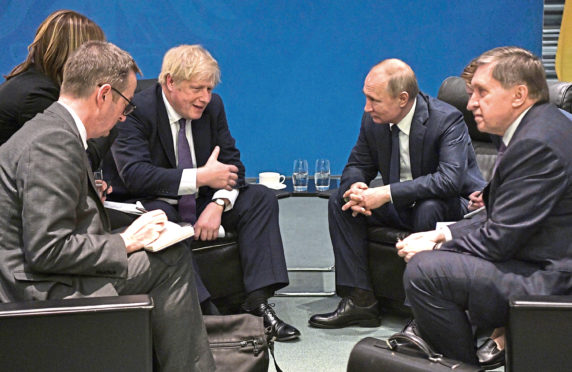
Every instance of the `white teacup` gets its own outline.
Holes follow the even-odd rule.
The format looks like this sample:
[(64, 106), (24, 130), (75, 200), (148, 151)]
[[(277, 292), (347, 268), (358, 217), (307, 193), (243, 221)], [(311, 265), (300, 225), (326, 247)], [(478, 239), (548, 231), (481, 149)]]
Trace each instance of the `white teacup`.
[(259, 173), (259, 183), (270, 187), (275, 187), (279, 185), (284, 183), (285, 179), (285, 176), (280, 174), (276, 172), (261, 172), (263, 173)]

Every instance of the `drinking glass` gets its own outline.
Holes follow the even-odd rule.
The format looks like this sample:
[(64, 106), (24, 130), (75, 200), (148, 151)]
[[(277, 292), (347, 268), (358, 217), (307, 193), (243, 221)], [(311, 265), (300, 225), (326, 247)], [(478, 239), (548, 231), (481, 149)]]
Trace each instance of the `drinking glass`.
[(104, 186), (103, 171), (100, 169), (93, 172), (95, 184), (100, 197), (100, 198), (106, 196), (106, 190), (104, 190)]
[(292, 178), (294, 191), (297, 192), (303, 192), (307, 191), (308, 183), (308, 164), (307, 160), (303, 159), (295, 159), (294, 162)]
[(330, 183), (330, 163), (328, 159), (317, 159), (316, 161), (314, 178), (315, 182), (316, 189), (319, 191), (325, 191), (329, 189)]

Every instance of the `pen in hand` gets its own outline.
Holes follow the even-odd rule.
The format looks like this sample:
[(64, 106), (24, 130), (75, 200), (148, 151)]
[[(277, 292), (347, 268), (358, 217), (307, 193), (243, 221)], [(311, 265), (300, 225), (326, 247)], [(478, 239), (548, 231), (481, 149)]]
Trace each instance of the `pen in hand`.
[(135, 204), (135, 208), (139, 211), (143, 213), (147, 213), (148, 212), (144, 207), (140, 201), (137, 201)]

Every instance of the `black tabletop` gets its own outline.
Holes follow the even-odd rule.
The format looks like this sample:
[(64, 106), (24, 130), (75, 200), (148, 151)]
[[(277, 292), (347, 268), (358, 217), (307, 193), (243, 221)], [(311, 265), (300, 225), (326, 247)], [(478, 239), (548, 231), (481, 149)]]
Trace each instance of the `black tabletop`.
[(284, 183), (286, 186), (286, 188), (279, 190), (273, 190), (277, 198), (298, 197), (312, 197), (329, 198), (332, 193), (337, 189), (339, 180), (336, 178), (330, 178), (330, 186), (328, 190), (324, 191), (320, 191), (316, 190), (315, 184), (313, 178), (308, 179), (308, 187), (307, 191), (294, 191), (291, 177), (287, 177)]

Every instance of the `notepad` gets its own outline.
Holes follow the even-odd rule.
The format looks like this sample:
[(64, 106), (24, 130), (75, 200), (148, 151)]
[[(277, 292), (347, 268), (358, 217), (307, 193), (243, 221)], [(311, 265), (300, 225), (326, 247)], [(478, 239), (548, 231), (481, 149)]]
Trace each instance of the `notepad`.
[[(177, 243), (194, 236), (194, 229), (192, 225), (188, 224), (180, 224), (169, 221), (167, 221), (158, 238), (153, 242), (145, 247), (143, 248), (150, 252), (158, 252)], [(222, 239), (225, 235), (224, 226), (220, 225), (217, 237)]]
[(150, 244), (144, 247), (145, 250), (152, 252), (157, 252), (175, 244), (189, 238), (194, 236), (194, 229), (192, 225), (188, 224), (178, 224), (170, 221), (166, 221), (165, 225), (158, 238)]

